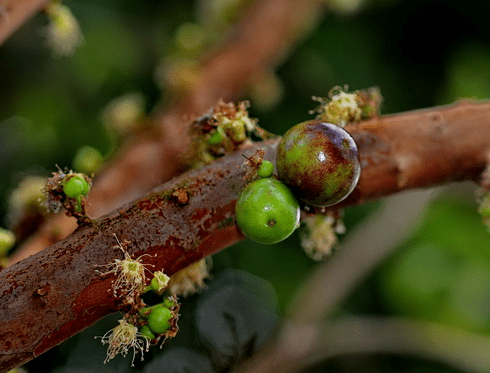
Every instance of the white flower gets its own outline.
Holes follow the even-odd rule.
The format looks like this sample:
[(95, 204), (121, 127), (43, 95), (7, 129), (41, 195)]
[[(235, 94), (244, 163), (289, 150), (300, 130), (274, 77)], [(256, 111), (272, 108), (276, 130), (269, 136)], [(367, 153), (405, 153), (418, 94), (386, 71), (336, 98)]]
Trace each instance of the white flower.
[(341, 234), (345, 233), (345, 227), (342, 222), (329, 215), (325, 216), (321, 215), (314, 215), (304, 218), (303, 222), (306, 226), (301, 235), (301, 244), (307, 255), (314, 260), (320, 261), (326, 258), (332, 254), (332, 249), (338, 242), (337, 234)]
[(117, 274), (117, 278), (113, 285), (114, 296), (117, 296), (118, 290), (123, 290), (125, 297), (129, 300), (137, 296), (144, 291), (146, 280), (146, 276), (145, 271), (147, 270), (146, 265), (143, 264), (141, 258), (149, 255), (145, 254), (133, 260), (125, 249), (129, 242), (125, 241), (121, 244), (117, 238), (118, 246), (124, 255), (124, 260), (115, 259), (114, 262), (104, 265), (99, 265), (102, 267), (108, 267), (110, 270), (101, 275)]
[(172, 295), (185, 297), (193, 294), (201, 290), (205, 287), (204, 280), (210, 277), (209, 270), (211, 266), (211, 257), (207, 259), (202, 259), (194, 263), (172, 275), (168, 284), (168, 290)]
[(336, 86), (331, 89), (329, 93), (329, 99), (314, 96), (312, 99), (319, 102), (320, 106), (314, 110), (309, 112), (312, 114), (316, 112), (319, 114), (316, 118), (343, 127), (347, 124), (360, 121), (362, 117), (362, 111), (359, 100), (359, 90), (352, 93), (347, 93), (342, 87)]
[(167, 286), (169, 282), (170, 279), (171, 278), (161, 271), (158, 271), (154, 272), (154, 278), (152, 281), (152, 285), (154, 281), (156, 283), (156, 287), (154, 290), (158, 292), (162, 292)]
[(50, 2), (47, 7), (46, 11), (50, 22), (46, 29), (47, 42), (49, 46), (53, 51), (56, 56), (68, 56), (73, 55), (78, 47), (84, 44), (84, 38), (79, 23), (69, 8), (58, 3)]
[(142, 335), (138, 330), (138, 328), (124, 319), (119, 320), (119, 325), (107, 332), (104, 336), (100, 337), (103, 344), (108, 344), (108, 348), (106, 358), (104, 364), (113, 359), (116, 355), (120, 354), (124, 357), (128, 354), (129, 350), (133, 348), (133, 357), (131, 366), (134, 366), (134, 359), (137, 351), (140, 351), (142, 355), (141, 360), (143, 360), (143, 354), (149, 350), (150, 340)]

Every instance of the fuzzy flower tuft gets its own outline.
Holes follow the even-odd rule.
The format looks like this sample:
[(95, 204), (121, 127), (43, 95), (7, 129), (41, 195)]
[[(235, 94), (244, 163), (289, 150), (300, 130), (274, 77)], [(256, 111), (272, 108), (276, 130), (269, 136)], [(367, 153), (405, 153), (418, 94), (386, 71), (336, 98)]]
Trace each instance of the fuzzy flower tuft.
[(330, 100), (320, 97), (314, 97), (312, 98), (320, 103), (320, 107), (316, 110), (319, 114), (317, 118), (337, 125), (343, 128), (347, 123), (357, 122), (361, 120), (362, 111), (357, 100), (357, 92), (351, 93), (347, 93), (340, 87), (334, 87), (329, 93)]
[(227, 103), (220, 99), (214, 107), (206, 114), (194, 120), (190, 128), (190, 132), (193, 144), (188, 155), (188, 162), (196, 166), (196, 162), (209, 163), (215, 159), (229, 153), (236, 151), (246, 143), (250, 141), (252, 134), (259, 138), (264, 139), (270, 138), (272, 135), (257, 125), (257, 120), (249, 117), (248, 109), (250, 105), (248, 101), (243, 101), (236, 104), (232, 102)]
[(131, 366), (134, 366), (134, 359), (137, 351), (141, 352), (141, 360), (143, 360), (143, 354), (149, 350), (150, 340), (139, 332), (137, 327), (128, 322), (124, 319), (119, 320), (119, 325), (107, 332), (104, 336), (100, 337), (102, 344), (108, 344), (108, 348), (106, 358), (104, 364), (113, 359), (116, 355), (121, 354), (124, 358), (128, 354), (129, 350), (133, 348), (133, 357)]
[(71, 11), (68, 7), (53, 1), (47, 5), (46, 12), (51, 23), (46, 28), (47, 43), (52, 50), (55, 56), (61, 57), (73, 55), (78, 47), (84, 44), (84, 38), (79, 23)]
[(343, 127), (348, 124), (357, 122), (375, 117), (379, 115), (379, 109), (383, 99), (378, 88), (374, 87), (361, 90), (357, 90), (351, 93), (347, 92), (347, 86), (344, 88), (337, 86), (331, 89), (329, 93), (329, 98), (317, 97), (312, 98), (320, 103), (319, 107), (311, 111), (310, 114), (318, 114), (316, 118), (320, 120), (328, 122)]
[(155, 272), (154, 273), (154, 277), (151, 282), (151, 284), (155, 291), (160, 292), (161, 292), (167, 288), (170, 279), (171, 278), (161, 271), (157, 271)]
[(200, 291), (205, 287), (204, 280), (210, 277), (211, 259), (202, 259), (196, 262), (172, 275), (168, 284), (168, 289), (169, 293), (175, 296), (181, 296), (185, 297)]
[(302, 220), (306, 226), (301, 235), (301, 244), (307, 255), (314, 260), (319, 261), (324, 259), (331, 255), (334, 247), (338, 242), (337, 234), (341, 234), (345, 232), (345, 227), (342, 222), (329, 215), (325, 216), (321, 215), (311, 215)]
[(136, 296), (143, 292), (145, 288), (147, 265), (142, 263), (142, 257), (149, 255), (145, 254), (133, 260), (125, 248), (129, 245), (129, 241), (120, 242), (115, 235), (114, 235), (118, 243), (119, 244), (115, 247), (120, 249), (124, 255), (124, 260), (116, 259), (113, 262), (103, 266), (108, 267), (110, 270), (101, 275), (117, 274), (117, 278), (113, 285), (114, 296), (117, 296), (118, 291), (123, 291), (125, 296), (129, 300), (132, 298), (136, 298)]

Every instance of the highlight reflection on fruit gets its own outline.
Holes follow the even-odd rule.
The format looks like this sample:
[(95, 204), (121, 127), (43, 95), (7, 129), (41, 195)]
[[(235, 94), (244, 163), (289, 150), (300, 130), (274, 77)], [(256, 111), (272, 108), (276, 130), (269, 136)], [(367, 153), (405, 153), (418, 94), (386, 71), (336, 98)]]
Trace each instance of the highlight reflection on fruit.
[(277, 153), (277, 168), (280, 179), (289, 187), (297, 198), (312, 206), (330, 206), (343, 200), (353, 191), (359, 179), (361, 169), (356, 145), (349, 133), (342, 128), (333, 124), (317, 120), (313, 120), (298, 124), (287, 131), (279, 143)]
[(240, 195), (235, 208), (237, 224), (243, 233), (249, 238), (259, 243), (270, 244), (276, 243), (285, 239), (298, 227), (300, 215), (300, 210), (298, 202), (290, 190), (281, 182), (272, 178), (263, 178), (255, 181), (247, 185)]

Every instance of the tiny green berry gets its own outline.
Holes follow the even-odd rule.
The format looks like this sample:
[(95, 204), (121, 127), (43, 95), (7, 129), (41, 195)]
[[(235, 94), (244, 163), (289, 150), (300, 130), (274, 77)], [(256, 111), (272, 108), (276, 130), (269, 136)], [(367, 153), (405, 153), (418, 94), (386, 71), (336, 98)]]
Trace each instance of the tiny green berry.
[(270, 178), (264, 178), (255, 181), (246, 186), (240, 195), (235, 208), (237, 225), (247, 237), (259, 243), (270, 244), (276, 243), (283, 240), (292, 234), (295, 229), (297, 228), (300, 216), (300, 210), (298, 202), (288, 187), (280, 181)]
[(155, 306), (148, 306), (150, 307), (145, 307), (140, 309), (138, 313), (139, 313), (140, 316), (147, 317), (151, 311), (153, 309), (157, 307)]
[(0, 257), (5, 256), (10, 248), (14, 246), (16, 238), (15, 239), (15, 234), (11, 231), (0, 227)]
[(169, 321), (172, 317), (172, 314), (170, 310), (162, 305), (153, 309), (150, 313), (148, 317), (148, 325), (150, 329), (153, 333), (159, 334), (163, 334), (170, 326)]
[(161, 285), (159, 284), (157, 279), (156, 278), (152, 278), (151, 283), (150, 281), (150, 285), (152, 289), (152, 290), (157, 291), (157, 292), (162, 290), (161, 287)]
[(221, 127), (217, 127), (215, 132), (213, 132), (210, 136), (207, 141), (208, 145), (215, 146), (213, 145), (218, 145), (222, 143), (226, 136), (226, 135)]
[(271, 176), (272, 176), (274, 169), (274, 164), (271, 162), (266, 160), (265, 159), (259, 167), (258, 172), (258, 176), (262, 178), (267, 178)]
[(72, 198), (76, 198), (83, 194), (85, 188), (83, 183), (79, 178), (73, 177), (72, 176), (63, 186), (63, 191), (67, 197)]
[(81, 174), (78, 174), (79, 179), (82, 181), (83, 187), (82, 195), (87, 196), (90, 191), (90, 185)]
[(72, 174), (68, 175), (66, 181), (63, 182), (63, 191), (67, 197), (72, 198), (77, 198), (81, 196), (81, 195), (86, 196), (90, 191), (90, 186), (82, 174)]
[(151, 340), (155, 339), (156, 337), (155, 335), (148, 326), (149, 325), (144, 325), (140, 328), (140, 332), (142, 336), (147, 338)]
[(169, 309), (175, 306), (177, 304), (171, 299), (173, 298), (166, 298), (163, 303), (162, 303), (164, 307), (169, 308)]

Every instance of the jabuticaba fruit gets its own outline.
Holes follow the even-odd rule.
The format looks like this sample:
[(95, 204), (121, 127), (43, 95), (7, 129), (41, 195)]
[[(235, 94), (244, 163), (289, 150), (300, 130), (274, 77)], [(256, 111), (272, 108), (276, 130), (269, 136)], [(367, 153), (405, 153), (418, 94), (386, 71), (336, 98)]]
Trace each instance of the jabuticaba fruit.
[(343, 200), (353, 191), (359, 179), (361, 170), (357, 146), (353, 139), (347, 131), (336, 125), (318, 120), (313, 120), (298, 124), (287, 131), (279, 143), (277, 153), (277, 169), (279, 177), (292, 191), (296, 197), (309, 205), (316, 206), (330, 206)]

